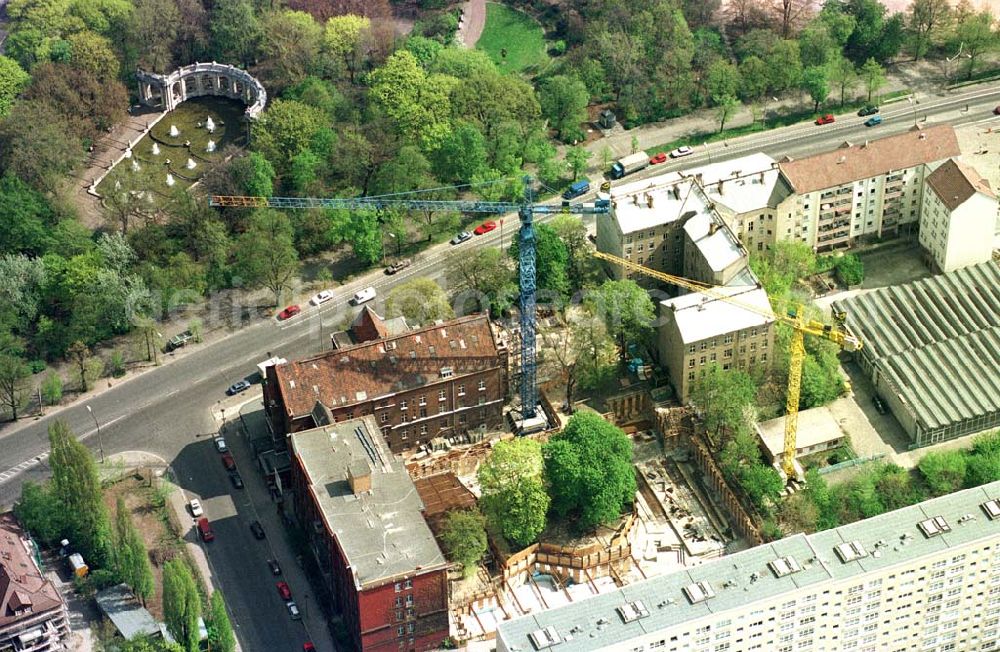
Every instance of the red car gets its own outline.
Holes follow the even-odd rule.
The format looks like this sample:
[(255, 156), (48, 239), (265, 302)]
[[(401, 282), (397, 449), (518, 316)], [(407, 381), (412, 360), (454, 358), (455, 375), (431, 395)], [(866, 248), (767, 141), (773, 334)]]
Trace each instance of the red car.
[(227, 470), (235, 470), (236, 466), (233, 456), (229, 452), (225, 452), (221, 457), (222, 462)]
[(304, 652), (315, 652), (315, 648), (312, 642), (307, 642), (305, 643), (304, 643), (302, 648)]
[(827, 124), (835, 122), (835, 117), (831, 114), (827, 114), (817, 118), (814, 124), (821, 125)]
[(477, 235), (482, 235), (492, 231), (497, 228), (496, 222), (492, 221), (487, 221), (475, 228), (474, 233)]
[(660, 152), (651, 157), (649, 163), (652, 165), (660, 164), (667, 161), (667, 154), (664, 152)]
[(285, 581), (280, 581), (276, 583), (276, 586), (279, 594), (283, 600), (287, 601), (291, 600), (291, 593), (289, 585)]
[(277, 316), (278, 320), (285, 320), (291, 317), (300, 313), (301, 309), (299, 305), (290, 305), (281, 311)]

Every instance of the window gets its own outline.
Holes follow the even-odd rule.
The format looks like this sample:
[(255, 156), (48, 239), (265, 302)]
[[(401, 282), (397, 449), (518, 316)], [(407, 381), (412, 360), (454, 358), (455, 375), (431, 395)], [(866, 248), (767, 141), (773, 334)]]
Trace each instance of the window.
[(688, 367), (689, 369), (693, 369), (695, 366), (695, 360), (692, 358), (688, 360)]
[(420, 427), (420, 434), (422, 435), (426, 435), (428, 431), (427, 425), (423, 423)]
[(380, 419), (382, 423), (386, 423), (388, 420), (388, 413), (384, 411), (380, 414)]
[(407, 400), (401, 400), (400, 403), (400, 409), (401, 411), (405, 411), (408, 409)]
[(485, 391), (486, 389), (486, 384), (485, 380), (480, 380), (478, 386), (478, 390), (481, 391)]
[(457, 387), (457, 392), (458, 396), (464, 396), (465, 394), (465, 388), (464, 384), (459, 384)]
[(402, 625), (397, 627), (397, 636), (404, 636), (405, 631), (403, 626)]
[(702, 366), (706, 364), (706, 356), (701, 356), (700, 359), (700, 365), (702, 365)]
[[(400, 592), (402, 588), (402, 584), (398, 582), (394, 584), (394, 589), (396, 593)], [(401, 598), (397, 598), (397, 604), (399, 603), (400, 599)]]
[(426, 405), (426, 396), (420, 396), (419, 399), (419, 405), (422, 406)]
[(459, 424), (463, 425), (466, 424), (467, 420), (467, 416), (465, 414), (461, 414), (460, 416), (459, 414)]
[(439, 390), (439, 399), (438, 397), (439, 402), (441, 401), (445, 401), (446, 399), (446, 391), (442, 389), (443, 390)]
[(427, 411), (426, 407), (421, 407), (419, 413), (420, 418), (426, 418), (427, 416)]
[(403, 442), (404, 441), (408, 439), (408, 430), (405, 429), (400, 432), (400, 438)]

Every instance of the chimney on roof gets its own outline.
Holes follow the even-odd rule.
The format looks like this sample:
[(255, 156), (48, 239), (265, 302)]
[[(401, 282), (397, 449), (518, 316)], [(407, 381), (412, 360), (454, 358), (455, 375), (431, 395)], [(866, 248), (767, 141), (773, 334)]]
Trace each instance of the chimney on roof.
[(759, 174), (759, 183), (763, 184), (765, 175), (763, 171), (762, 170)]
[(371, 471), (368, 465), (361, 460), (357, 460), (348, 465), (347, 475), (347, 479), (352, 492), (356, 497), (365, 492), (371, 491)]
[(724, 194), (724, 180), (720, 180), (718, 183), (717, 189), (720, 194), (720, 195)]
[(863, 149), (867, 149), (869, 146), (869, 140), (865, 140), (865, 141), (862, 147)]
[(632, 196), (633, 204), (637, 206), (639, 205), (639, 199), (638, 194), (633, 194)]
[(713, 221), (714, 222), (710, 222), (708, 229), (708, 234), (709, 236), (713, 235), (718, 231), (719, 227), (719, 225)]
[(699, 184), (699, 185), (703, 185), (703, 174), (699, 172), (695, 175), (696, 179)]
[(840, 156), (837, 161), (837, 164), (842, 164), (846, 162), (846, 156)]
[(926, 138), (926, 134), (925, 132), (921, 132), (919, 135), (919, 139), (921, 140), (925, 140)]
[[(675, 200), (679, 200), (680, 195), (680, 191), (678, 186), (674, 185), (672, 188), (672, 193), (674, 197)], [(701, 174), (699, 172), (698, 177), (700, 178)]]
[(651, 193), (647, 193), (646, 196), (647, 204), (648, 208), (652, 209), (654, 206), (654, 195)]

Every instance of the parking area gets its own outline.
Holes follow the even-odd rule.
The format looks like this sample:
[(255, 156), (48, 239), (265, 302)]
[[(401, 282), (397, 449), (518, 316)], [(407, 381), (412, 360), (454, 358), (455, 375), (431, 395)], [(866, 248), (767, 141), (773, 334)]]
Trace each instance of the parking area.
[[(172, 464), (183, 491), (175, 501), (182, 523), (190, 523), (184, 538), (200, 551), (200, 560), (212, 581), (225, 595), (242, 649), (248, 651), (302, 652), (304, 643), (311, 641), (319, 652), (334, 652), (335, 648), (325, 618), (289, 541), (288, 534), (267, 486), (259, 473), (239, 419), (233, 419), (242, 403), (260, 402), (259, 387), (224, 402), (227, 419), (223, 423), (221, 409), (214, 414), (226, 443), (225, 453), (220, 452), (216, 441), (207, 437), (186, 447)], [(199, 536), (188, 504), (192, 498), (198, 499), (212, 527), (214, 539), (206, 543)], [(277, 582), (285, 582), (298, 613), (293, 615)], [(231, 457), (242, 486), (236, 486), (224, 460), (226, 452)], [(264, 535), (261, 539), (251, 529), (252, 523), (259, 523)], [(276, 561), (281, 575), (276, 575), (270, 563)]]

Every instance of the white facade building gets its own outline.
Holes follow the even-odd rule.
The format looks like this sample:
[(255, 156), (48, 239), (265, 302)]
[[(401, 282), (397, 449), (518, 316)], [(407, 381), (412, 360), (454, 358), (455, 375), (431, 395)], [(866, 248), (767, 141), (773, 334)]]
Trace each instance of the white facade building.
[(924, 194), (923, 208), (921, 212), (919, 242), (940, 272), (949, 272), (959, 268), (990, 261), (994, 242), (993, 238), (998, 216), (997, 197), (986, 180), (970, 167), (955, 160), (949, 160), (927, 177), (928, 192)]
[(496, 638), (498, 652), (527, 652), (537, 650), (655, 652), (941, 652), (1000, 650), (1000, 504), (1000, 482), (976, 487), (838, 528), (809, 535), (799, 534), (676, 572), (639, 582), (580, 602), (501, 623)]

